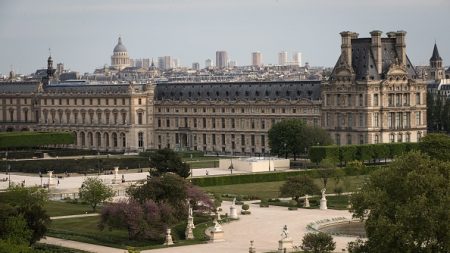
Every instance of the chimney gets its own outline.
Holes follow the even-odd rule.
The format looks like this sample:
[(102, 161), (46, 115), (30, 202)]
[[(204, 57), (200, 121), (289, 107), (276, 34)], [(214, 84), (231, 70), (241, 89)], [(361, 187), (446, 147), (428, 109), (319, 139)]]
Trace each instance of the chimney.
[(388, 38), (396, 38), (396, 32), (390, 31), (392, 32), (388, 32), (387, 34)]
[(372, 52), (374, 56), (376, 66), (377, 70), (378, 73), (381, 74), (382, 66), (382, 49), (381, 36), (382, 32), (378, 30), (373, 30), (375, 31), (370, 32), (371, 36), (371, 46)]
[(404, 65), (406, 65), (406, 45), (405, 40), (406, 32), (404, 31), (397, 31), (396, 34), (396, 50), (399, 58), (399, 62)]
[(356, 34), (357, 37), (357, 34), (352, 32), (346, 31), (342, 32), (340, 34), (342, 38), (341, 51), (341, 55), (342, 59), (341, 60), (345, 61), (351, 68), (352, 66), (352, 51), (351, 40), (353, 36), (354, 38)]

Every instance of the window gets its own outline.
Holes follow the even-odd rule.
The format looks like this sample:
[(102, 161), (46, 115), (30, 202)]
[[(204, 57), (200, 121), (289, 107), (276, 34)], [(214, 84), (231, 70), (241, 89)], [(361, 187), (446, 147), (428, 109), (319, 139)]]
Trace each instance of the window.
[(216, 127), (216, 121), (214, 117), (212, 120), (212, 128), (215, 129)]
[(379, 127), (379, 113), (374, 113), (373, 116), (373, 127)]
[(330, 94), (327, 94), (326, 97), (326, 105), (328, 106), (332, 103), (330, 102), (331, 98)]
[(122, 98), (122, 105), (125, 105), (125, 98)]
[(166, 127), (168, 127), (169, 129), (170, 125), (170, 119), (166, 119)]
[(359, 94), (359, 106), (363, 106), (363, 95), (361, 94)]
[(117, 100), (118, 99), (114, 98), (114, 105), (117, 105)]
[(403, 140), (403, 134), (401, 133), (400, 132), (397, 136), (397, 142), (402, 142)]
[(138, 134), (138, 147), (142, 148), (144, 145), (144, 139), (143, 134), (144, 133), (140, 132)]
[(364, 126), (364, 115), (365, 114), (361, 113), (359, 115), (359, 126), (362, 127)]
[(353, 115), (354, 114), (350, 113), (348, 115), (348, 127), (352, 127), (353, 125)]
[(143, 124), (143, 113), (141, 112), (139, 112), (137, 116), (138, 116), (138, 123), (139, 125)]
[(202, 137), (203, 141), (203, 145), (206, 145), (207, 143), (206, 138), (206, 134), (203, 134), (203, 139)]
[(422, 125), (421, 124), (421, 112), (416, 112), (416, 126)]
[(410, 133), (406, 133), (405, 140), (405, 142), (410, 142), (411, 140), (410, 136), (411, 134)]
[(420, 141), (422, 137), (422, 132), (418, 131), (420, 132), (417, 132), (417, 140)]
[(99, 97), (97, 100), (97, 105), (101, 105), (101, 101)]
[(364, 135), (362, 134), (360, 134), (359, 137), (359, 144), (364, 144), (365, 143), (364, 139)]
[(245, 135), (241, 135), (241, 145), (244, 146), (245, 144)]
[(93, 105), (93, 99), (91, 99), (93, 98), (89, 99), (89, 104), (92, 105)]
[(216, 135), (214, 134), (212, 134), (212, 144), (215, 145), (216, 145)]
[(206, 129), (206, 118), (203, 118), (202, 121), (203, 125), (202, 123), (204, 129), (205, 127)]
[(231, 126), (233, 130), (235, 127), (235, 120), (233, 117), (231, 120)]
[(140, 97), (138, 100), (138, 105), (141, 105), (142, 103), (142, 99)]
[(389, 94), (388, 97), (388, 104), (391, 108), (393, 106), (394, 102), (394, 97), (393, 99), (394, 95), (393, 94)]
[(255, 146), (255, 135), (251, 135), (251, 146)]
[(353, 105), (352, 100), (352, 96), (350, 93), (348, 96), (348, 106), (352, 106)]
[(340, 134), (336, 134), (335, 137), (335, 141), (336, 145), (341, 145)]
[(251, 121), (251, 128), (254, 129), (255, 129), (255, 123), (253, 119)]
[(421, 100), (420, 93), (416, 93), (416, 105), (420, 105), (421, 104)]
[(194, 128), (197, 128), (197, 118), (194, 118), (193, 120)]
[(392, 132), (389, 136), (389, 141), (392, 143), (396, 142), (395, 141), (394, 137), (395, 139), (395, 137), (393, 133)]
[(263, 120), (265, 119), (261, 120), (261, 129), (265, 129), (265, 120)]
[(377, 144), (379, 143), (379, 135), (374, 135), (374, 143)]
[(225, 119), (223, 118), (221, 118), (221, 125), (224, 130), (225, 127)]
[(122, 124), (125, 124), (123, 125), (127, 124), (126, 115), (126, 113), (122, 113)]
[(265, 135), (261, 135), (261, 145), (263, 148), (266, 144), (265, 143)]
[(158, 118), (157, 123), (157, 124), (160, 129), (161, 125), (161, 119)]
[(347, 144), (350, 145), (352, 144), (352, 138), (351, 134), (347, 134)]
[(224, 145), (226, 144), (225, 139), (225, 134), (222, 134), (221, 137), (221, 144)]
[(114, 124), (118, 124), (118, 113), (113, 113), (114, 117)]
[(379, 95), (378, 94), (374, 94), (373, 97), (373, 106), (379, 106)]

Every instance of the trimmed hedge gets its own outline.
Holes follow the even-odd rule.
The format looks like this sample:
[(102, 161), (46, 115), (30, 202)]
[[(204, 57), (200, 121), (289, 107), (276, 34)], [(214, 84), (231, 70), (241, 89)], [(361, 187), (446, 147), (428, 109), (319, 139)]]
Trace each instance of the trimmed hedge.
[(48, 153), (50, 156), (55, 157), (79, 156), (97, 155), (98, 153), (103, 154), (118, 154), (115, 152), (107, 151), (100, 151), (88, 149), (39, 149), (33, 150), (28, 149), (24, 150), (4, 151), (0, 151), (0, 159), (6, 158), (6, 151), (8, 155), (8, 159), (31, 159), (35, 157), (41, 158), (43, 153)]
[(94, 159), (96, 158), (88, 159), (50, 159), (40, 160), (18, 161), (8, 161), (12, 172), (36, 173), (43, 172), (48, 170), (52, 170), (56, 173), (63, 173), (67, 171), (69, 173), (94, 173), (98, 172), (98, 166), (104, 170), (112, 170), (116, 165), (121, 169), (128, 167), (129, 169), (142, 167), (141, 168), (148, 167), (148, 159), (139, 157), (132, 157), (128, 158), (108, 158)]
[(330, 159), (341, 162), (341, 163), (355, 160), (364, 161), (387, 159), (391, 159), (405, 152), (418, 149), (418, 143), (384, 143), (380, 144), (372, 144), (356, 145), (334, 146), (314, 146), (310, 148), (310, 158), (312, 162), (319, 163), (324, 159)]
[[(286, 178), (302, 175), (307, 175), (313, 178), (320, 178), (321, 174), (316, 170), (298, 170), (300, 171), (277, 172), (270, 172), (247, 174), (234, 175), (220, 176), (212, 176), (197, 178), (191, 178), (192, 183), (196, 185), (201, 187), (216, 186), (231, 185), (235, 184), (256, 183), (265, 182), (284, 181), (288, 179)], [(364, 175), (385, 166), (383, 165), (376, 165), (372, 166), (364, 166), (364, 169), (360, 171), (360, 175)], [(337, 169), (324, 169), (327, 170), (341, 170), (345, 175), (344, 169), (339, 168)]]
[(74, 137), (72, 133), (62, 132), (5, 132), (0, 134), (0, 148), (6, 148), (29, 147), (35, 147), (51, 145), (72, 144), (74, 143)]

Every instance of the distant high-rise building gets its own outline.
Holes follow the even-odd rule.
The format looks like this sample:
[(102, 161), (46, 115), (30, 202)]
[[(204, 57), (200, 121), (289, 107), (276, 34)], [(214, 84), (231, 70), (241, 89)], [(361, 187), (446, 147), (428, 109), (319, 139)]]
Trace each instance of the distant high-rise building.
[(228, 67), (231, 68), (238, 66), (237, 65), (237, 61), (235, 60), (230, 60), (228, 63)]
[(158, 57), (158, 68), (162, 70), (167, 70), (173, 68), (172, 64), (173, 64), (171, 56), (164, 56), (162, 57)]
[(261, 52), (257, 51), (258, 52), (252, 52), (252, 66), (262, 66), (262, 56)]
[(145, 58), (143, 59), (142, 60), (142, 68), (148, 69), (150, 66), (150, 60), (149, 58)]
[(299, 52), (294, 52), (293, 55), (293, 60), (292, 65), (299, 66), (301, 66), (302, 60), (302, 54)]
[(205, 68), (212, 68), (213, 66), (212, 60), (210, 59), (206, 59), (205, 62)]
[(226, 51), (216, 51), (216, 67), (219, 68), (226, 68), (228, 64), (228, 55)]
[(193, 64), (192, 62), (192, 69), (195, 70), (200, 70), (200, 64), (198, 62), (194, 62)]
[(179, 68), (180, 66), (180, 59), (178, 58), (173, 58), (172, 61), (172, 68)]
[(278, 64), (282, 66), (283, 66), (287, 65), (288, 59), (288, 53), (285, 51), (283, 51), (278, 54)]
[(64, 64), (62, 63), (58, 63), (57, 66), (56, 71), (57, 75), (59, 75), (63, 73), (64, 71)]

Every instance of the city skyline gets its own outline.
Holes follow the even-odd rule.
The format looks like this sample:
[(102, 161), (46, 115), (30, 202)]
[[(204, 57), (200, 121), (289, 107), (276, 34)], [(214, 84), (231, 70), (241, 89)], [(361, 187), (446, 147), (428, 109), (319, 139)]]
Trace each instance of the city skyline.
[[(408, 49), (411, 60), (415, 65), (427, 65), (436, 39), (445, 65), (450, 57), (450, 37), (445, 29), (450, 20), (449, 9), (450, 3), (442, 0), (436, 0), (427, 2), (402, 0), (394, 2), (383, 0), (367, 3), (354, 0), (345, 0), (343, 4), (327, 1), (308, 2), (304, 1), (230, 1), (212, 2), (203, 0), (193, 1), (133, 1), (125, 3), (117, 1), (98, 1), (94, 3), (83, 1), (75, 3), (48, 0), (41, 2), (26, 1), (2, 2), (0, 6), (0, 37), (3, 47), (0, 48), (0, 73), (7, 74), (11, 67), (18, 73), (28, 74), (44, 66), (49, 47), (56, 63), (63, 62), (67, 68), (82, 72), (92, 72), (94, 69), (110, 63), (110, 56), (119, 35), (122, 35), (131, 59), (152, 58), (156, 61), (157, 57), (168, 55), (179, 58), (184, 66), (189, 66), (194, 62), (204, 63), (206, 59), (215, 59), (215, 52), (222, 49), (228, 52), (228, 58), (242, 65), (251, 65), (251, 52), (258, 51), (263, 55), (265, 65), (278, 63), (277, 54), (281, 51), (293, 52), (297, 51), (302, 53), (302, 64), (309, 61), (312, 66), (334, 66), (339, 51), (337, 45), (340, 40), (338, 33), (344, 30), (359, 32), (361, 37), (370, 37), (369, 31), (374, 30), (391, 31), (404, 30), (408, 32)], [(367, 15), (369, 9), (375, 15)], [(401, 8), (402, 18), (397, 15)], [(383, 14), (381, 19), (377, 13)]]

